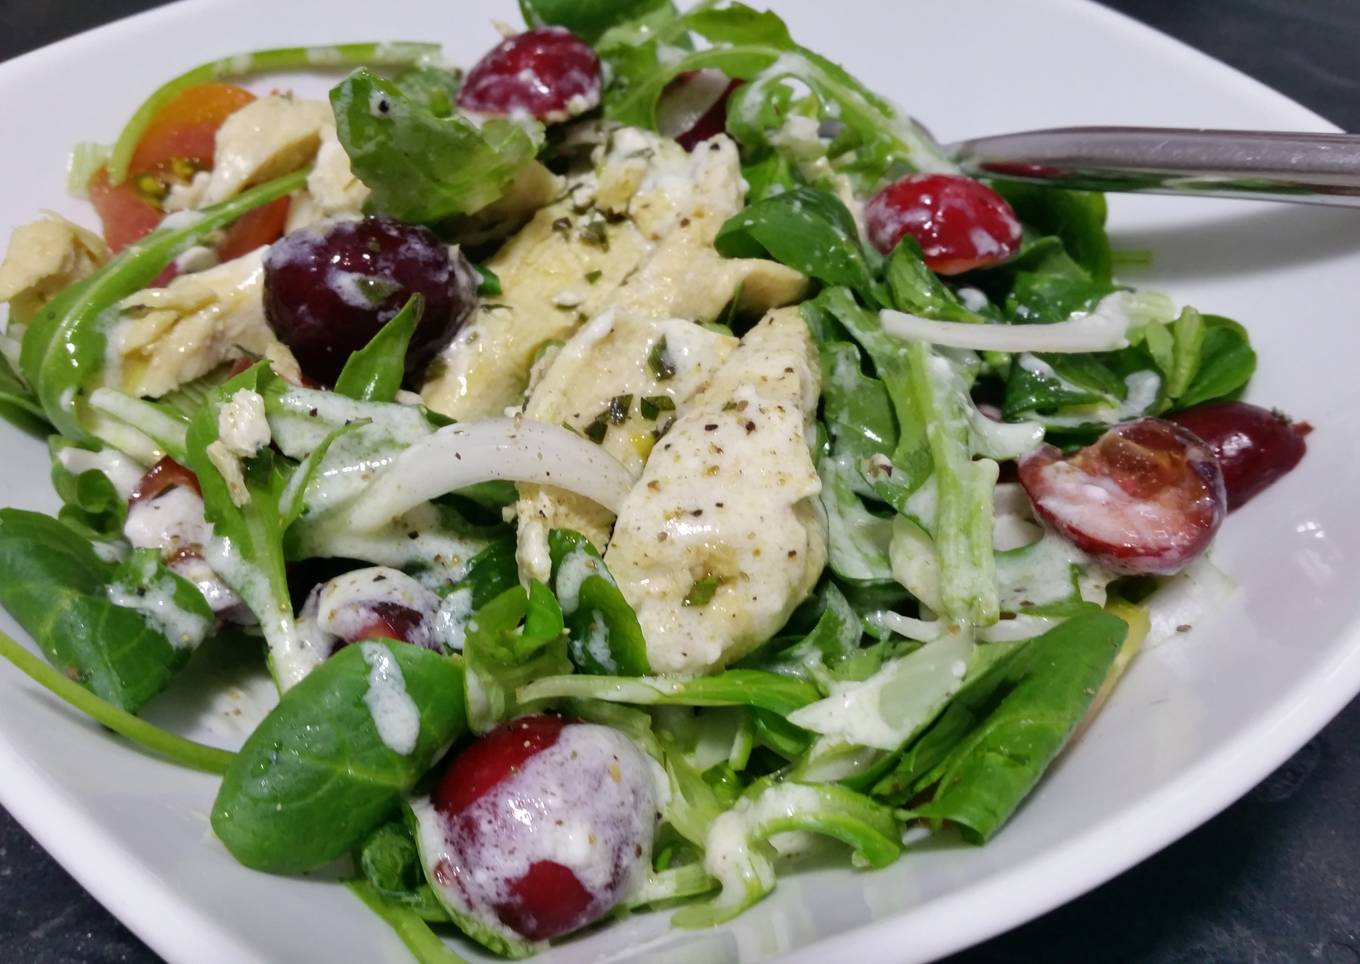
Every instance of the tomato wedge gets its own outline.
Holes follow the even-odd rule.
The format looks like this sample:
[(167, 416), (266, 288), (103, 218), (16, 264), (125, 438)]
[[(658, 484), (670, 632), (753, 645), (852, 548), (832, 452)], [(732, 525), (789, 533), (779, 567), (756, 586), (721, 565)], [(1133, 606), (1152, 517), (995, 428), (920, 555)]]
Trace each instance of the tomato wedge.
[(1093, 444), (1066, 457), (1054, 446), (1045, 444), (1019, 461), (1018, 475), (1038, 517), (1110, 570), (1127, 574), (1168, 574), (1178, 571), (1207, 547), (1228, 512), (1223, 475), (1216, 455), (1203, 441), (1183, 427), (1161, 419), (1145, 418), (1113, 426)]
[(245, 214), (230, 226), (217, 248), (219, 260), (226, 261), (242, 256), (264, 245), (271, 244), (283, 235), (289, 211), (289, 198), (285, 196)]
[(91, 179), (88, 189), (91, 202), (102, 223), (104, 238), (112, 252), (116, 253), (139, 240), (154, 230), (164, 216), (160, 207), (138, 190), (133, 179), (115, 186), (110, 184), (106, 170), (100, 169)]
[[(104, 238), (115, 253), (146, 236), (157, 227), (164, 215), (158, 200), (172, 180), (183, 180), (212, 165), (216, 133), (227, 117), (256, 98), (249, 90), (225, 83), (208, 83), (187, 88), (161, 108), (143, 134), (132, 159), (129, 177), (122, 184), (110, 185), (106, 170), (95, 173), (89, 185), (90, 198), (103, 225)], [(273, 240), (281, 233), (286, 213), (286, 200), (281, 210), (254, 220), (241, 229), (241, 237), (234, 243), (237, 248), (264, 234), (268, 226), (277, 224), (277, 232), (266, 241), (251, 244), (247, 251)]]
[(223, 83), (206, 83), (187, 88), (160, 109), (145, 130), (134, 152), (130, 166), (130, 180), (139, 173), (153, 172), (182, 174), (185, 164), (194, 169), (210, 168), (213, 161), (216, 133), (226, 118), (254, 100), (256, 95), (239, 86)]

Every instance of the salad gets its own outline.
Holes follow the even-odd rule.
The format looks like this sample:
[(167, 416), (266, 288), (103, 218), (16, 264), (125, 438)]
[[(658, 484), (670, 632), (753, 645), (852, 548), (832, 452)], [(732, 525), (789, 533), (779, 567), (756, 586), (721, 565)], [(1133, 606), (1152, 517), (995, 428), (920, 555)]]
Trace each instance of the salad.
[[(796, 43), (779, 17), (736, 3), (703, 3), (682, 14), (665, 0), (520, 0), (525, 22), (464, 73), (423, 43), (365, 43), (238, 53), (169, 80), (140, 106), (112, 145), (79, 144), (69, 182), (102, 223), (97, 233), (50, 213), (15, 231), (0, 271), (8, 318), (0, 343), (0, 413), (49, 440), (58, 515), (0, 509), (0, 601), (48, 660), (0, 633), (0, 655), (99, 722), (168, 762), (222, 775), (210, 822), (217, 840), (246, 867), (299, 875), (343, 860), (349, 887), (425, 962), (458, 960), (445, 936), (515, 958), (623, 912), (666, 909), (676, 927), (713, 927), (758, 902), (827, 839), (857, 872), (889, 865), (924, 834), (983, 844), (1010, 818), (1141, 649), (1190, 628), (1232, 590), (1205, 554), (1227, 516), (1303, 458), (1308, 425), (1239, 400), (1257, 361), (1243, 326), (1115, 281), (1118, 265), (1141, 254), (1110, 249), (1102, 196), (961, 176), (922, 126), (832, 62)], [(278, 689), (278, 703), (234, 752), (192, 741), (137, 716), (202, 649), (259, 651)], [(324, 102), (236, 85), (248, 75), (323, 68), (346, 72)]]

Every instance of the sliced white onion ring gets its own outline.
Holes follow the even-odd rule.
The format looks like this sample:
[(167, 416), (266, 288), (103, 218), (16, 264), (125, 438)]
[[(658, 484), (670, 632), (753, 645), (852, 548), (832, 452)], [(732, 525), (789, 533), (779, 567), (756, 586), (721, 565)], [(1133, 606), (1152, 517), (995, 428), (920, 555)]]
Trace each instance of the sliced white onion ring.
[(503, 480), (551, 485), (575, 492), (616, 513), (633, 482), (626, 468), (599, 446), (563, 427), (521, 418), (492, 418), (447, 426), (412, 444), (385, 468), (371, 484), (361, 492), (347, 519), (353, 528), (364, 531), (377, 529), (427, 500), (483, 481)]
[(981, 351), (1062, 353), (1080, 353), (1117, 350), (1128, 346), (1127, 332), (1134, 319), (1131, 312), (1130, 294), (1117, 292), (1106, 297), (1089, 313), (1060, 322), (1041, 324), (986, 324), (932, 320), (890, 309), (881, 310), (880, 318), (885, 331), (896, 336), (948, 347)]

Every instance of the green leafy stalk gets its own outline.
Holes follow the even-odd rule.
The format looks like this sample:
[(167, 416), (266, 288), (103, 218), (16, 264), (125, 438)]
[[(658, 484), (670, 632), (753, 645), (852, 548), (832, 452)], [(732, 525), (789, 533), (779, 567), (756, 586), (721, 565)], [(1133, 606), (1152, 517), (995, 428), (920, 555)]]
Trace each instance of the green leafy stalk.
[(242, 77), (257, 73), (343, 68), (363, 65), (395, 67), (415, 65), (438, 56), (440, 48), (438, 44), (403, 42), (369, 42), (321, 46), (266, 49), (222, 58), (198, 66), (162, 84), (137, 109), (116, 140), (108, 161), (108, 173), (111, 184), (120, 184), (126, 179), (134, 152), (144, 132), (160, 109), (190, 86)]
[(406, 357), (409, 344), (424, 311), (424, 297), (414, 293), (398, 314), (385, 323), (364, 348), (352, 353), (342, 369), (334, 388), (336, 392), (362, 401), (391, 402), (395, 399), (405, 374)]
[(371, 206), (406, 222), (433, 222), (452, 215), (475, 213), (498, 199), (504, 187), (524, 164), (533, 159), (542, 140), (542, 125), (491, 117), (478, 124), (459, 114), (440, 116), (390, 82), (360, 68), (331, 90), (330, 98), (336, 116), (338, 136), (349, 157), (354, 174), (372, 190)]
[(671, 920), (676, 926), (691, 928), (714, 926), (734, 917), (773, 890), (774, 871), (768, 838), (779, 833), (801, 831), (829, 836), (851, 846), (862, 863), (879, 869), (895, 861), (901, 852), (899, 826), (890, 809), (858, 793), (835, 784), (772, 783), (742, 798), (736, 806), (717, 817), (708, 833), (710, 857), (720, 846), (724, 865), (722, 892), (710, 901), (678, 910)]
[(44, 688), (104, 726), (142, 747), (180, 766), (208, 773), (221, 774), (226, 772), (236, 754), (186, 739), (145, 721), (99, 697), (63, 673), (44, 663), (7, 634), (0, 632), (0, 655)]
[(361, 881), (349, 881), (346, 885), (366, 906), (386, 922), (394, 931), (419, 964), (465, 964), (465, 959), (454, 953), (416, 912), (407, 907), (387, 901), (368, 883)]
[(184, 226), (162, 227), (120, 253), (96, 273), (66, 288), (33, 319), (23, 339), (19, 365), (47, 417), (62, 435), (79, 440), (90, 439), (79, 418), (78, 395), (96, 376), (104, 362), (106, 326), (119, 301), (146, 286), (180, 253), (245, 214), (302, 186), (308, 173), (304, 170), (270, 181), (202, 211), (199, 217)]
[(217, 388), (192, 419), (188, 434), (188, 466), (195, 474), (202, 490), (205, 516), (214, 527), (215, 540), (223, 555), (215, 567), (228, 585), (238, 593), (259, 621), (270, 650), (274, 672), (283, 689), (293, 684), (305, 673), (303, 653), (310, 641), (301, 637), (288, 592), (283, 544), (284, 527), (280, 507), (287, 482), (281, 459), (270, 449), (263, 449), (255, 456), (236, 461), (241, 480), (228, 479), (212, 453), (219, 448), (219, 413), (238, 391), (267, 392), (277, 378), (263, 361)]
[(595, 699), (614, 702), (661, 706), (749, 706), (767, 709), (782, 716), (821, 697), (815, 685), (800, 679), (759, 670), (731, 669), (711, 676), (682, 680), (659, 677), (621, 677), (578, 675), (548, 676), (536, 679), (517, 692), (521, 703), (547, 699)]
[(437, 922), (448, 921), (448, 915), (426, 878), (421, 863), (421, 857), (412, 829), (406, 820), (394, 819), (378, 829), (365, 841), (356, 856), (355, 862), (367, 883), (385, 902), (408, 908), (423, 920)]
[(926, 436), (932, 459), (936, 492), (935, 543), (940, 566), (941, 600), (946, 617), (965, 620), (976, 626), (990, 625), (999, 618), (999, 603), (992, 540), (993, 518), (993, 493), (999, 466), (991, 460), (972, 460), (969, 450), (968, 422), (963, 407), (969, 402), (950, 363), (923, 342), (906, 342), (904, 351), (911, 376), (910, 384), (926, 426)]
[(535, 579), (527, 590), (518, 584), (506, 590), (477, 609), (468, 625), (464, 644), (470, 724), (474, 732), (482, 733), (498, 722), (509, 717), (526, 702), (520, 688), (531, 680), (569, 671), (571, 666), (566, 653), (566, 637), (562, 611), (551, 591)]
[[(343, 648), (290, 689), (246, 741), (224, 778), (212, 811), (212, 828), (228, 849), (245, 866), (277, 873), (305, 872), (353, 850), (395, 813), (403, 796), (465, 728), (464, 678), (461, 663), (419, 647), (387, 641), (373, 641)], [(385, 742), (367, 702), (375, 657), (391, 662), (399, 672), (406, 695), (418, 714), (418, 734), (410, 752), (402, 753)]]

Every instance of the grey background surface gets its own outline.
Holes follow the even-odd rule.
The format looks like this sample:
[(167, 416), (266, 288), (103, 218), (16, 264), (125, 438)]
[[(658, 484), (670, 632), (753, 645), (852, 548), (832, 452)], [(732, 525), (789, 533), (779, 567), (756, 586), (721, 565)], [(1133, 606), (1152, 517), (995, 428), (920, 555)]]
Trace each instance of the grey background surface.
[[(1355, 702), (1287, 764), (1215, 820), (1100, 889), (1022, 928), (949, 959), (948, 964), (999, 964), (1003, 962), (1138, 962), (1142, 964), (1290, 964), (1315, 961), (1327, 964), (1360, 964), (1360, 701)], [(1346, 129), (1360, 132), (1360, 0), (1108, 0), (1108, 5), (1148, 23), (1271, 85)], [(72, 880), (4, 810), (0, 808), (0, 961), (30, 964), (129, 962), (149, 964), (159, 959)], [(0, 0), (0, 60), (157, 4), (157, 0)]]

